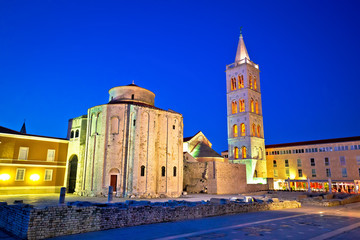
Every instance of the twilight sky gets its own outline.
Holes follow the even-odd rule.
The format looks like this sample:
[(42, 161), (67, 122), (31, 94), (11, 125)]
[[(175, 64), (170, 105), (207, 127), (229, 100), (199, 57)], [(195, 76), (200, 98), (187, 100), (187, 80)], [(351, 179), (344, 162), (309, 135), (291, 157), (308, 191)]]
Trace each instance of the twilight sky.
[(265, 138), (266, 144), (355, 136), (360, 136), (360, 74), (360, 1), (305, 1), (174, 1), (62, 1), (58, 0), (38, 1), (0, 1), (0, 125), (19, 131), (25, 118), (29, 134), (66, 137), (68, 119), (86, 114), (88, 108), (107, 103), (109, 89), (115, 86), (125, 85), (133, 82), (156, 93), (155, 106), (165, 109), (172, 109), (184, 115), (184, 137), (191, 136), (200, 130), (208, 137), (217, 152), (227, 150), (225, 70), (226, 65), (234, 62), (240, 26), (243, 26), (243, 36), (251, 60), (260, 65)]

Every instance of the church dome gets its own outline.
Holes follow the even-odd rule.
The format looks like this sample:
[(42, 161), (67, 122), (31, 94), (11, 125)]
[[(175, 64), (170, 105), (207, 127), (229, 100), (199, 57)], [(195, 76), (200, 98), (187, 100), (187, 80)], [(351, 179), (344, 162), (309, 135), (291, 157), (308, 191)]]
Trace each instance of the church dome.
[(109, 102), (113, 103), (120, 102), (128, 101), (131, 102), (136, 102), (145, 103), (154, 106), (154, 102), (155, 94), (152, 92), (146, 89), (140, 87), (132, 83), (128, 85), (124, 86), (120, 86), (112, 88), (109, 91)]

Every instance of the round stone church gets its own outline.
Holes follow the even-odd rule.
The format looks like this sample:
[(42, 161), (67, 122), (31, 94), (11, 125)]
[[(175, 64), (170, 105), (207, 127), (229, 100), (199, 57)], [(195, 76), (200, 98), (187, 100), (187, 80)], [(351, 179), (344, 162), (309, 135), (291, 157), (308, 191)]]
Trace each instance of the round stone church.
[[(109, 90), (109, 103), (90, 108), (87, 115), (69, 120), (69, 132), (70, 140), (68, 153), (70, 157), (70, 167), (68, 174), (68, 188), (80, 195), (107, 195), (108, 186), (112, 186), (118, 197), (177, 197), (181, 195), (183, 183), (183, 120), (182, 115), (171, 110), (164, 110), (154, 106), (155, 93), (131, 83), (131, 85), (115, 87)], [(71, 164), (74, 160), (78, 164)]]

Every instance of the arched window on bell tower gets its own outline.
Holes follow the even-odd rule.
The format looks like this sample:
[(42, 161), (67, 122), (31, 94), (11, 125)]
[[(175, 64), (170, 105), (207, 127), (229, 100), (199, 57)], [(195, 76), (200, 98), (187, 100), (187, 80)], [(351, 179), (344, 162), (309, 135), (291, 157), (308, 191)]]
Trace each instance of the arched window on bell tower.
[(259, 114), (259, 105), (257, 99), (255, 102), (255, 110), (256, 114)]
[(260, 137), (261, 129), (260, 125), (258, 125), (257, 128), (257, 137)]
[(249, 75), (249, 88), (252, 89), (253, 89), (253, 86), (252, 77), (253, 76)]
[(247, 151), (246, 153), (246, 148), (244, 145), (242, 148), (242, 158), (245, 159), (246, 159)]
[(238, 159), (239, 157), (239, 151), (238, 147), (234, 147), (234, 159)]
[(245, 112), (245, 100), (244, 99), (240, 99), (239, 102), (239, 112)]
[(252, 124), (252, 134), (250, 135), (255, 136), (256, 136), (256, 125), (254, 124)]
[(246, 134), (245, 124), (243, 123), (242, 122), (240, 126), (241, 130), (241, 136), (245, 136)]
[(233, 90), (231, 91), (236, 90), (236, 79), (237, 78), (233, 77), (231, 79), (231, 90)]
[(239, 89), (244, 88), (244, 79), (243, 75), (239, 75), (238, 78)]
[(237, 112), (237, 107), (238, 109), (237, 104), (237, 102), (234, 100), (232, 103), (232, 114), (236, 114)]
[(254, 101), (255, 100), (251, 99), (250, 104), (251, 112), (254, 112)]
[(257, 81), (255, 77), (254, 78), (254, 90), (257, 90)]
[(233, 126), (233, 137), (238, 137), (238, 127), (235, 123)]

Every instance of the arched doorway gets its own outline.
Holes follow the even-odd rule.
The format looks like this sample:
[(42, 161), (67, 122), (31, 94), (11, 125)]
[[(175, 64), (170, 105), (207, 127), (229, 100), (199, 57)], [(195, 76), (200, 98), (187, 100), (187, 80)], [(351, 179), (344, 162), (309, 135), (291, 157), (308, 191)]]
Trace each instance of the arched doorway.
[(109, 185), (113, 187), (113, 191), (114, 193), (117, 192), (118, 178), (120, 172), (117, 168), (113, 168), (109, 171), (110, 179), (110, 183)]
[(72, 155), (69, 162), (69, 178), (68, 193), (74, 193), (76, 185), (76, 179), (77, 171), (78, 159), (77, 155)]

